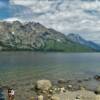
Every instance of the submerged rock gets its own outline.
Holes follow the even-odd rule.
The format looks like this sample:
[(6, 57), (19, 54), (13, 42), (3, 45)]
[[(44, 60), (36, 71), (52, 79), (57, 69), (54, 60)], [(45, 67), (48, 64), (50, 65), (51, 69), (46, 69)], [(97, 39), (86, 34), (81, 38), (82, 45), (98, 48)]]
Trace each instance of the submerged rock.
[(63, 79), (59, 79), (58, 82), (60, 84), (65, 84), (67, 82)]
[(94, 78), (95, 80), (100, 81), (100, 75), (95, 75)]

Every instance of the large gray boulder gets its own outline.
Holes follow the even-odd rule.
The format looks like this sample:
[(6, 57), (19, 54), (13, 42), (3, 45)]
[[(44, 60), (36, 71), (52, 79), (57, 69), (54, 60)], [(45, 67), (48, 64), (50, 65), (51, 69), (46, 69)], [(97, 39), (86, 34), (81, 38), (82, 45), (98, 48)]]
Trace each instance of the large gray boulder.
[(48, 91), (52, 86), (52, 85), (51, 81), (47, 80), (38, 80), (36, 84), (36, 88), (42, 91)]
[(100, 95), (100, 86), (98, 86), (95, 92), (95, 94), (99, 95), (98, 94)]

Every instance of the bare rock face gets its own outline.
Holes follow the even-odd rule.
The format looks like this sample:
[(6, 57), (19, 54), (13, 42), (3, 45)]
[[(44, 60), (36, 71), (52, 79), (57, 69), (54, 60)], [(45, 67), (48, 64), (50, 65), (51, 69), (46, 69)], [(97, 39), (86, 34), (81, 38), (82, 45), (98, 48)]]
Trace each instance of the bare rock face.
[(81, 47), (83, 51), (86, 50), (87, 52), (87, 50), (91, 51), (91, 49), (83, 46), (79, 44), (73, 42), (68, 39), (67, 36), (55, 30), (47, 28), (39, 23), (30, 22), (26, 23), (22, 23), (18, 21), (15, 21), (11, 23), (5, 22), (0, 22), (0, 45), (2, 48), (2, 50), (29, 50), (36, 51), (34, 50), (41, 51), (74, 51), (72, 50), (80, 51), (80, 49)]
[(46, 46), (46, 42), (50, 39), (51, 40), (56, 40), (61, 38), (62, 40), (64, 39), (64, 35), (57, 33), (59, 32), (53, 31), (51, 30), (38, 23), (31, 22), (27, 23), (24, 23), (24, 24), (18, 21), (15, 21), (11, 23), (5, 22), (0, 22), (0, 45), (9, 49), (14, 49), (23, 50), (25, 49), (30, 50), (39, 49), (37, 50), (44, 48)]
[(38, 82), (37, 80), (36, 87), (36, 88), (42, 91), (47, 91), (52, 87), (52, 83), (48, 80), (39, 80)]

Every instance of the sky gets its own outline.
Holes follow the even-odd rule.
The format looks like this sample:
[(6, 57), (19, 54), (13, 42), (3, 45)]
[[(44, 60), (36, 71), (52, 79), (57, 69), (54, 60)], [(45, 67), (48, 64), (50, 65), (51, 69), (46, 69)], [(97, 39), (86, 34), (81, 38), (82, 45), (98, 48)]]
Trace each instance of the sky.
[(24, 22), (25, 21), (30, 21), (39, 22), (47, 27), (52, 28), (65, 34), (73, 33), (81, 35), (84, 38), (88, 40), (91, 40), (95, 42), (100, 44), (100, 0), (0, 0), (0, 20), (12, 21), (17, 20)]

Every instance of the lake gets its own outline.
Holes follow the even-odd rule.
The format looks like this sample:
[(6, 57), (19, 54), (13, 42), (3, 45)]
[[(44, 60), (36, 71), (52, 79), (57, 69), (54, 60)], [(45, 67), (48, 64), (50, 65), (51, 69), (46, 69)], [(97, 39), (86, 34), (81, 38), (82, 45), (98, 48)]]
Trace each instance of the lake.
[[(33, 80), (44, 79), (57, 80), (62, 78), (65, 79), (82, 79), (90, 77), (92, 77), (97, 74), (100, 74), (100, 53), (51, 53), (33, 52), (1, 52), (0, 55), (0, 82), (4, 84), (8, 84), (9, 82), (16, 81), (16, 82), (24, 80), (35, 79)], [(92, 87), (96, 87), (95, 86), (100, 83), (95, 81), (96, 80), (90, 80), (92, 81), (87, 83), (89, 84), (85, 84), (90, 86)]]

